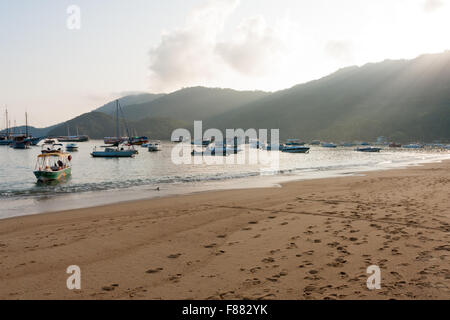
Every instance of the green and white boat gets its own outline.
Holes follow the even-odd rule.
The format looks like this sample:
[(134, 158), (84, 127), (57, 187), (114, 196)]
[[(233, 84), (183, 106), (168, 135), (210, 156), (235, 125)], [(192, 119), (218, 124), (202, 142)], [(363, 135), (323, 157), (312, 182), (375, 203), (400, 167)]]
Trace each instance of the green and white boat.
[(37, 161), (35, 169), (34, 174), (39, 182), (43, 182), (60, 181), (67, 178), (71, 175), (71, 163), (72, 158), (69, 153), (61, 152), (53, 152), (51, 153), (44, 153), (39, 155)]

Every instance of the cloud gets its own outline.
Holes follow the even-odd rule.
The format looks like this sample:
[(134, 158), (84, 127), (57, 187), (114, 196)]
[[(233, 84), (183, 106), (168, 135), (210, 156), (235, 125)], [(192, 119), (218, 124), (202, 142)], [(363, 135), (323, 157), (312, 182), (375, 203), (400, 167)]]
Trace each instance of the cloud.
[(325, 53), (337, 61), (344, 63), (353, 63), (354, 61), (353, 50), (353, 46), (351, 42), (342, 40), (338, 40), (340, 41), (330, 41), (326, 44), (325, 49)]
[(285, 46), (282, 38), (275, 28), (268, 26), (266, 20), (261, 15), (244, 20), (236, 30), (232, 39), (227, 42), (218, 43), (216, 52), (236, 71), (245, 75), (263, 75), (268, 71), (274, 68), (282, 58), (284, 52)]
[(424, 11), (430, 13), (430, 12), (434, 12), (438, 10), (442, 7), (444, 6), (444, 2), (441, 0), (426, 0), (423, 5), (423, 7)]
[(284, 49), (284, 30), (278, 25), (271, 27), (262, 16), (258, 16), (244, 19), (231, 33), (224, 33), (225, 26), (229, 18), (239, 5), (240, 0), (210, 0), (190, 12), (183, 27), (163, 33), (159, 44), (150, 50), (151, 91), (164, 92), (176, 90), (182, 87), (199, 85), (212, 86), (225, 86), (235, 84), (235, 80), (241, 81), (246, 77), (260, 77), (277, 66), (276, 62), (282, 56)]

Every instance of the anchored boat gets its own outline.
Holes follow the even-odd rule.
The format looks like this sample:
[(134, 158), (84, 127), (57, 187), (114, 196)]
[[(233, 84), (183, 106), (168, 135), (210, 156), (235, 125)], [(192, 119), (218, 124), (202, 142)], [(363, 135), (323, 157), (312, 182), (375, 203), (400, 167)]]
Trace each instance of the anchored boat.
[(149, 142), (147, 145), (148, 151), (151, 152), (156, 152), (161, 151), (161, 142), (157, 141), (153, 142)]
[(310, 149), (311, 148), (299, 145), (286, 145), (282, 148), (282, 152), (287, 153), (301, 153), (306, 154), (304, 153), (309, 153)]
[(76, 151), (78, 151), (78, 145), (74, 143), (70, 143), (66, 145), (66, 150), (71, 152)]
[(383, 149), (379, 148), (373, 147), (365, 147), (363, 148), (358, 148), (354, 151), (363, 152), (374, 153), (379, 152)]
[(72, 159), (71, 155), (69, 153), (59, 152), (54, 152), (50, 153), (43, 153), (39, 155), (37, 161), (35, 169), (34, 174), (39, 182), (59, 181), (68, 177), (71, 175), (71, 165), (70, 163)]
[(92, 157), (97, 158), (129, 158), (134, 157), (135, 153), (136, 155), (136, 150), (135, 150), (131, 148), (126, 149), (124, 145), (120, 146), (117, 146), (105, 147), (103, 151), (97, 151), (96, 147), (91, 154)]
[(32, 142), (28, 141), (26, 136), (24, 135), (13, 137), (12, 148), (17, 149), (27, 149), (30, 147), (31, 143)]
[[(98, 151), (96, 146), (91, 154), (92, 157), (97, 158), (130, 158), (135, 156), (138, 152), (133, 147), (130, 139), (128, 144), (120, 144), (120, 139), (118, 139), (117, 142), (110, 146), (105, 146), (103, 151)], [(119, 100), (116, 100), (116, 137), (120, 137), (119, 130), (119, 110), (121, 110), (119, 103)], [(128, 128), (125, 123), (127, 130), (128, 132)], [(106, 142), (106, 137), (105, 140)]]
[(322, 143), (322, 147), (327, 148), (337, 148), (337, 145), (333, 143)]

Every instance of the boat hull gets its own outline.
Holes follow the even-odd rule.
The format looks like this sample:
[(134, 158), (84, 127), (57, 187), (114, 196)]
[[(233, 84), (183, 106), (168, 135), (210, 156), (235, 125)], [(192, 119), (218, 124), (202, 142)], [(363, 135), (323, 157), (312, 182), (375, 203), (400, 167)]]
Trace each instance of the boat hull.
[(30, 143), (28, 142), (14, 142), (12, 146), (15, 149), (28, 149), (30, 147)]
[(43, 140), (45, 138), (43, 137), (39, 137), (35, 138), (29, 138), (25, 141), (29, 141), (29, 143), (33, 146), (35, 146), (39, 144), (39, 142)]
[(0, 140), (0, 145), (3, 146), (8, 146), (12, 144), (14, 142), (11, 140)]
[(359, 152), (373, 153), (377, 153), (381, 151), (383, 149), (379, 148), (360, 148), (355, 150)]
[(95, 158), (126, 158), (135, 157), (133, 156), (137, 153), (134, 151), (125, 151), (109, 152), (95, 151), (91, 153), (91, 156)]
[(282, 152), (287, 153), (296, 153), (305, 154), (309, 152), (310, 150), (310, 148), (296, 148), (287, 147), (283, 148)]
[(71, 174), (71, 168), (67, 168), (59, 171), (34, 171), (34, 174), (39, 182), (40, 182), (60, 181), (70, 176)]

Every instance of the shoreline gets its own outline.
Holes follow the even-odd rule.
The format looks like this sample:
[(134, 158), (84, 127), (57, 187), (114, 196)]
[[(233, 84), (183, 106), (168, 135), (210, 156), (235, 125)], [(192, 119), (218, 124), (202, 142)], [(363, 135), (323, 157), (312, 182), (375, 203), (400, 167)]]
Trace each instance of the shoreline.
[[(369, 172), (362, 176), (349, 176), (282, 183), (282, 188), (245, 189), (201, 192), (192, 194), (133, 201), (110, 205), (10, 218), (0, 220), (0, 282), (0, 296), (5, 299), (254, 299), (450, 299), (449, 260), (450, 205), (448, 196), (450, 160), (398, 169)], [(82, 271), (82, 291), (71, 291), (66, 288), (66, 267), (78, 264)], [(382, 290), (371, 291), (366, 288), (366, 267), (377, 264), (382, 269)]]
[[(53, 196), (41, 196), (18, 199), (2, 199), (4, 216), (0, 216), (0, 221), (4, 219), (72, 210), (93, 208), (107, 205), (179, 196), (196, 194), (206, 192), (218, 192), (230, 190), (240, 190), (266, 188), (272, 188), (286, 183), (322, 179), (326, 179), (364, 175), (373, 172), (378, 172), (407, 169), (412, 167), (449, 161), (449, 158), (420, 160), (410, 163), (404, 163), (390, 167), (352, 168), (331, 170), (327, 172), (314, 171), (300, 174), (286, 173), (271, 175), (263, 175), (204, 182), (198, 183), (191, 182), (171, 185), (171, 189), (162, 189), (157, 191), (149, 186), (141, 186), (122, 189), (117, 189), (76, 193), (72, 194), (61, 194)], [(16, 213), (26, 209), (28, 213)], [(18, 206), (18, 200), (22, 205)]]

